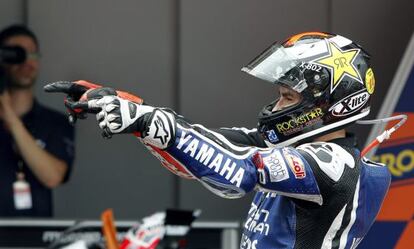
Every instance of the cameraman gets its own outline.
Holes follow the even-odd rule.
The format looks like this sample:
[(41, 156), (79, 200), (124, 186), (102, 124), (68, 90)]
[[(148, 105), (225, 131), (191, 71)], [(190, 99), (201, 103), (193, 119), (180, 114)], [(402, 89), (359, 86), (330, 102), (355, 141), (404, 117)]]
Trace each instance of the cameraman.
[(65, 116), (41, 105), (34, 96), (33, 89), (39, 69), (39, 45), (35, 34), (25, 26), (13, 25), (0, 32), (0, 47), (7, 47), (20, 46), (26, 53), (26, 60), (19, 64), (13, 64), (1, 63), (1, 68), (3, 72), (2, 83), (6, 88), (0, 95), (0, 216), (6, 217), (15, 216), (50, 217), (53, 213), (51, 189), (57, 187), (68, 179), (74, 155), (74, 128), (68, 124)]

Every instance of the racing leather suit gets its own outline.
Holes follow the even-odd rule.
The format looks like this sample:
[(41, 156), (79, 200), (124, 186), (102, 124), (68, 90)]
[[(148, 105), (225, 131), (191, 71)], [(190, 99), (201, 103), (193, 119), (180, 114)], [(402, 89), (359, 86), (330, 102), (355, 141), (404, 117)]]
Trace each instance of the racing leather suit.
[(256, 130), (239, 129), (235, 128), (212, 130), (196, 124), (191, 124), (171, 111), (157, 108), (147, 120), (146, 130), (141, 135), (141, 140), (162, 163), (166, 167), (178, 175), (199, 181), (215, 194), (227, 198), (238, 198), (251, 191), (257, 191), (246, 219), (240, 245), (241, 249), (322, 248), (356, 248), (368, 231), (378, 213), (389, 186), (391, 177), (386, 167), (360, 158), (360, 153), (356, 147), (355, 138), (350, 135), (327, 142), (312, 142), (293, 147), (269, 147)]

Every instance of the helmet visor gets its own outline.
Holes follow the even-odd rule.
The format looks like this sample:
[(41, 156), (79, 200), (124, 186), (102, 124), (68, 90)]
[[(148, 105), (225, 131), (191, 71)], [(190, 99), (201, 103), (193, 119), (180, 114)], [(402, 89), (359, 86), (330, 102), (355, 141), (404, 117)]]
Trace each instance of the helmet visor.
[[(323, 41), (316, 43), (306, 43), (288, 47), (284, 47), (279, 42), (272, 45), (252, 61), (241, 70), (251, 75), (269, 82), (277, 84), (283, 84), (300, 93), (307, 87), (303, 73), (308, 67), (317, 66), (308, 63), (322, 50), (326, 50), (326, 46)], [(314, 48), (321, 45), (321, 49)]]

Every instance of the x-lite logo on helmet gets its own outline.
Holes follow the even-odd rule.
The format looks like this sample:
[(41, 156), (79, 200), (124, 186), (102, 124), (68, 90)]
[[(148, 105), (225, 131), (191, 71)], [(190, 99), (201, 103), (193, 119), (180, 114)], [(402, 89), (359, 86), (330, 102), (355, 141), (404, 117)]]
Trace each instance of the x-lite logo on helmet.
[(370, 97), (369, 93), (363, 89), (353, 94), (346, 97), (335, 104), (328, 110), (331, 111), (334, 116), (346, 116), (351, 114), (357, 111), (363, 107), (366, 104)]
[(332, 93), (342, 80), (346, 76), (350, 77), (363, 84), (363, 82), (358, 70), (353, 63), (356, 58), (360, 52), (360, 49), (353, 49), (343, 50), (334, 43), (326, 39), (325, 40), (327, 46), (329, 54), (320, 58), (314, 60), (311, 62), (328, 68), (331, 72), (331, 87), (330, 92)]

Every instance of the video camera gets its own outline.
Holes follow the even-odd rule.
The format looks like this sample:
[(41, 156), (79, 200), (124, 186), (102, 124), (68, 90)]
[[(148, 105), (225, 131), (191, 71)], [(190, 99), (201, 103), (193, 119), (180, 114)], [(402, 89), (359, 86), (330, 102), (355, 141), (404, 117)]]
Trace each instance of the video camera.
[(4, 71), (3, 65), (8, 64), (20, 64), (24, 62), (26, 60), (27, 56), (26, 52), (22, 47), (18, 46), (4, 46), (0, 47), (0, 94), (5, 90), (6, 86), (5, 72)]

